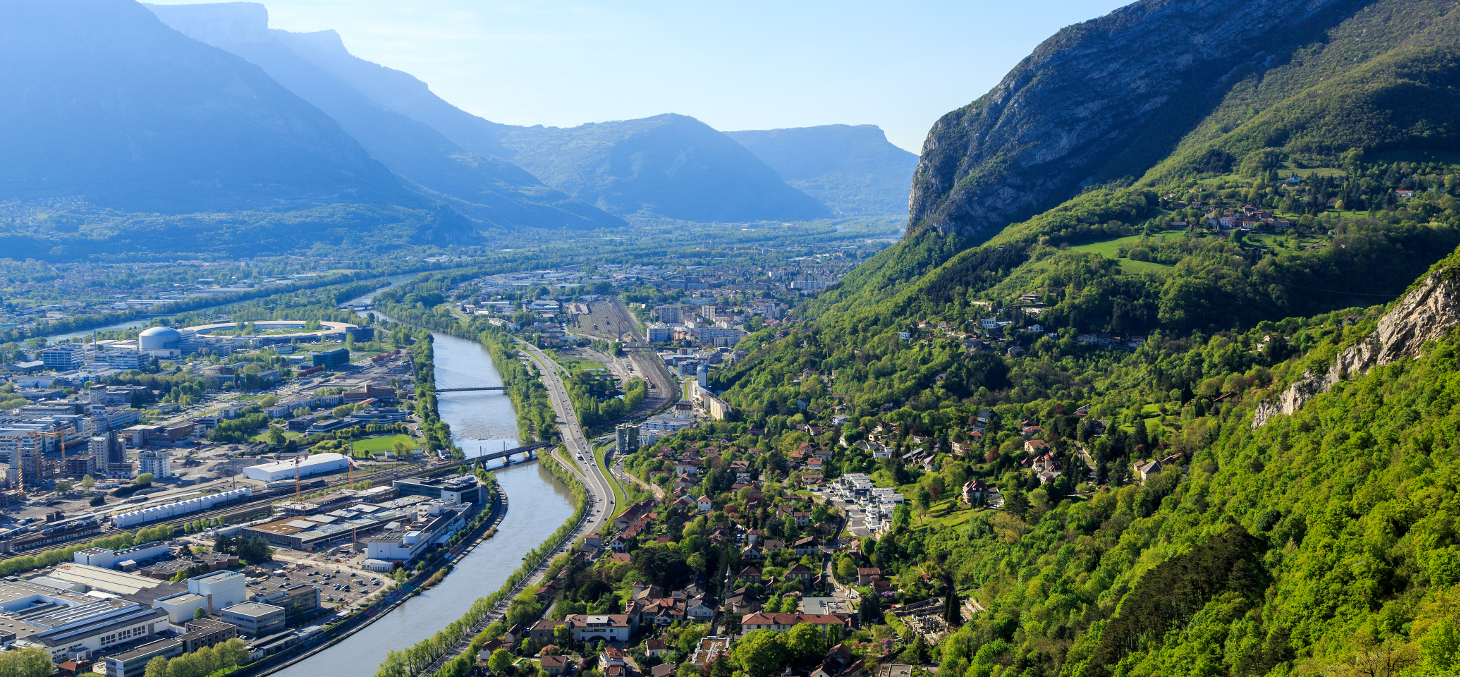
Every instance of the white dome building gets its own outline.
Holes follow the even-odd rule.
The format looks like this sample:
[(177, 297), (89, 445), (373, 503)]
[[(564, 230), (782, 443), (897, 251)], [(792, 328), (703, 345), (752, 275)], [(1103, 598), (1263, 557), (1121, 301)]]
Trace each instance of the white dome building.
[(139, 336), (139, 346), (142, 351), (163, 350), (178, 350), (183, 336), (176, 330), (165, 327), (152, 327), (141, 332)]

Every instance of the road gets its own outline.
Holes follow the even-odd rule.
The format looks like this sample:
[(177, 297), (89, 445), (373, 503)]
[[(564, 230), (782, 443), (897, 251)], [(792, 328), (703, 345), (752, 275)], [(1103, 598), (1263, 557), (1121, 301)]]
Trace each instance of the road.
[(567, 388), (563, 381), (564, 369), (534, 345), (524, 342), (518, 342), (526, 355), (536, 364), (554, 409), (560, 421), (559, 432), (569, 454), (581, 475), (587, 478), (585, 485), (594, 511), (585, 525), (583, 533), (588, 534), (599, 530), (610, 518), (617, 507), (611, 485), (594, 459), (591, 445), (583, 430), (569, 397)]

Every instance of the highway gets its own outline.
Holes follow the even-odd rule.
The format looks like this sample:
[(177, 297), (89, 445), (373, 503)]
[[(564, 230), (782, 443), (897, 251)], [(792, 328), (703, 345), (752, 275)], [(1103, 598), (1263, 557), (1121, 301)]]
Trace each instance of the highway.
[(519, 341), (519, 345), (536, 365), (555, 411), (560, 421), (559, 432), (570, 456), (586, 479), (585, 487), (590, 497), (592, 513), (580, 532), (584, 535), (596, 532), (611, 518), (617, 508), (611, 486), (603, 471), (596, 462), (592, 447), (584, 432), (570, 400), (566, 386), (563, 381), (564, 369), (538, 348), (524, 341)]

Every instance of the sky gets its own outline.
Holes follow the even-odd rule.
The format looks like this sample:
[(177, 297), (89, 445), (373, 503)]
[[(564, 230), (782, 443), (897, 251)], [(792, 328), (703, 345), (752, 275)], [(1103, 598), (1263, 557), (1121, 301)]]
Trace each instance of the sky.
[[(547, 0), (266, 0), (271, 27), (300, 32), (335, 29), (355, 56), (413, 74), (449, 103), (487, 119), (505, 124), (565, 126), (673, 113), (693, 116), (722, 131), (838, 124), (878, 124), (896, 146), (918, 153), (929, 128), (941, 115), (964, 105), (991, 89), (1020, 59), (1060, 28), (1105, 14), (1129, 0), (997, 0), (865, 2), (857, 0), (831, 2), (738, 0), (734, 2), (623, 0), (611, 3)], [(150, 0), (158, 4), (189, 4), (198, 0)]]

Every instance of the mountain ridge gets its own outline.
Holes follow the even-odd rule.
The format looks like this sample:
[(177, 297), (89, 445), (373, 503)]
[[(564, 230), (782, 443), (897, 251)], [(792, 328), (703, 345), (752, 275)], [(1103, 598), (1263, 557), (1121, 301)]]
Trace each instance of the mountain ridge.
[(218, 5), (148, 5), (165, 23), (194, 38), (237, 55), (262, 68), (270, 77), (330, 116), (407, 184), (421, 193), (440, 200), (494, 227), (581, 228), (625, 225), (618, 219), (546, 186), (524, 170), (504, 160), (472, 154), (427, 125), (374, 102), (343, 79), (298, 54), (295, 46), (320, 40), (329, 41), (329, 36), (303, 35), (267, 28), (267, 9), (255, 3), (229, 3)]
[(874, 125), (838, 125), (762, 130), (728, 131), (724, 133), (748, 149), (780, 175), (787, 183), (827, 205), (840, 215), (855, 216), (907, 215), (908, 190), (919, 157), (888, 142), (882, 130)]
[(344, 201), (427, 204), (399, 186), (390, 173), (331, 119), (240, 58), (177, 34), (138, 4), (124, 0), (19, 0), (0, 6), (0, 59), (11, 66), (0, 70), (0, 91), (10, 92), (11, 104), (0, 108), (0, 125), (27, 133), (5, 135), (0, 144), (0, 195), (17, 199), (80, 195), (96, 205), (133, 210), (172, 212), (318, 205)]

